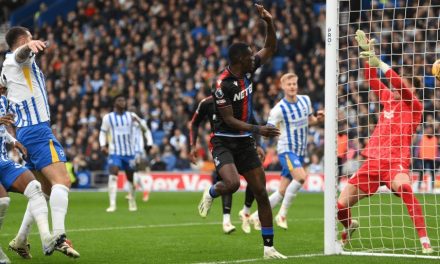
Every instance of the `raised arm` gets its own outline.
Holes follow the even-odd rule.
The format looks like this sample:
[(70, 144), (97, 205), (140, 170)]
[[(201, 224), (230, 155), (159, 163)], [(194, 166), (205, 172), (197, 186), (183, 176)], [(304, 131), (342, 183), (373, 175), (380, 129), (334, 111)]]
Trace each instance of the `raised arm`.
[(15, 59), (18, 63), (22, 63), (26, 61), (31, 55), (31, 51), (32, 52), (36, 55), (39, 51), (43, 51), (46, 47), (46, 43), (43, 42), (39, 40), (33, 40), (19, 47), (14, 51), (15, 55)]
[(386, 85), (382, 82), (380, 80), (377, 76), (377, 72), (376, 68), (371, 68), (368, 62), (365, 62), (365, 67), (364, 72), (365, 80), (369, 82), (369, 85), (372, 91), (379, 97), (379, 101), (382, 103), (383, 101), (389, 99), (392, 94), (392, 93)]
[(402, 79), (393, 69), (389, 68), (385, 73), (385, 75), (390, 81), (392, 85), (400, 94), (402, 99), (406, 102), (412, 102), (414, 107), (420, 108), (421, 110), (422, 106), (421, 103), (411, 90), (405, 83)]
[(274, 54), (276, 50), (277, 43), (276, 42), (276, 37), (275, 28), (272, 15), (261, 5), (255, 4), (255, 6), (260, 16), (266, 23), (266, 36), (264, 48), (259, 51), (255, 54), (261, 58), (261, 64), (263, 64), (267, 62)]

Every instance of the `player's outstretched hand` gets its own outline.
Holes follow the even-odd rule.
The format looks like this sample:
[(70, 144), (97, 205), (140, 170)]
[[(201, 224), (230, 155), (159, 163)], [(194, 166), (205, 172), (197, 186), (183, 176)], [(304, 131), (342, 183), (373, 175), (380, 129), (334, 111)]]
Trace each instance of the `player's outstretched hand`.
[(36, 54), (40, 51), (42, 51), (47, 47), (45, 42), (38, 40), (33, 40), (29, 42), (28, 41), (27, 45), (32, 52)]
[(4, 116), (0, 117), (0, 125), (6, 125), (6, 126), (14, 124), (14, 115), (10, 113), (9, 113)]
[(322, 124), (323, 123), (324, 123), (325, 118), (325, 114), (323, 110), (319, 110), (319, 112), (318, 110), (316, 114), (317, 118), (317, 121)]
[(381, 60), (376, 56), (374, 51), (364, 51), (360, 53), (360, 58), (364, 58), (369, 60), (369, 62), (370, 66), (375, 67), (379, 67)]
[(101, 147), (101, 151), (104, 155), (108, 155), (109, 151), (108, 153), (108, 149), (105, 145), (104, 147)]
[(259, 4), (255, 4), (255, 6), (261, 18), (267, 22), (273, 21), (272, 20), (273, 18), (269, 11), (266, 10), (263, 6)]
[(197, 150), (195, 148), (191, 148), (190, 152), (190, 156), (191, 164), (192, 162), (195, 166), (197, 164), (197, 160), (198, 156)]
[(376, 40), (374, 38), (370, 40), (367, 37), (364, 31), (360, 30), (357, 30), (356, 32), (356, 36), (355, 38), (362, 50), (367, 51), (374, 51), (374, 45)]
[(23, 156), (24, 159), (26, 159), (27, 155), (27, 150), (20, 142), (16, 141), (14, 143), (14, 147), (20, 151)]
[(280, 130), (277, 128), (273, 126), (269, 126), (268, 125), (264, 126), (260, 126), (259, 129), (259, 134), (260, 134), (265, 137), (275, 137), (280, 135)]

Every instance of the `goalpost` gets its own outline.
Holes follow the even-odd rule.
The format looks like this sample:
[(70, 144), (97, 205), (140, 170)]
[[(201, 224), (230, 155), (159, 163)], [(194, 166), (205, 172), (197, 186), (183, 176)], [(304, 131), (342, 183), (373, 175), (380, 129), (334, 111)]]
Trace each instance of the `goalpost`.
[[(435, 181), (436, 170), (433, 180), (426, 164), (420, 158), (420, 143), (428, 132), (426, 127), (434, 127), (434, 137), (439, 136), (440, 122), (439, 101), (440, 95), (435, 88), (439, 89), (440, 82), (431, 75), (431, 64), (440, 57), (440, 1), (428, 0), (326, 0), (326, 19), (325, 106), (326, 110), (325, 131), (325, 151), (324, 254), (329, 255), (335, 254), (352, 255), (392, 256), (440, 259), (440, 188), (430, 187)], [(358, 155), (365, 146), (376, 124), (381, 108), (376, 97), (370, 93), (368, 82), (363, 77), (363, 64), (359, 57), (360, 50), (354, 38), (357, 29), (361, 29), (371, 38), (376, 38), (375, 52), (378, 56), (395, 70), (399, 75), (419, 80), (422, 86), (415, 92), (425, 108), (422, 121), (415, 134), (412, 146), (412, 165), (409, 172), (412, 182), (412, 187), (422, 207), (428, 234), (434, 253), (427, 255), (423, 255), (418, 235), (408, 214), (405, 204), (386, 188), (381, 187), (375, 195), (363, 199), (351, 208), (352, 218), (359, 220), (359, 227), (345, 246), (340, 243), (342, 226), (337, 219), (337, 197), (349, 178), (365, 159)], [(384, 75), (378, 73), (381, 81), (390, 86)], [(338, 158), (338, 143), (343, 155)], [(423, 175), (419, 184), (419, 174)], [(437, 157), (440, 155), (437, 147)]]

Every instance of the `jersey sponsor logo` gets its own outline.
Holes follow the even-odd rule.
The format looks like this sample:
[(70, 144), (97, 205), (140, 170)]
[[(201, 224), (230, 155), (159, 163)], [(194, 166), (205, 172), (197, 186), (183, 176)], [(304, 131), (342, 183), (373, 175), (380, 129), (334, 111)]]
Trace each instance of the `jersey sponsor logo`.
[(252, 84), (250, 84), (246, 89), (241, 91), (241, 92), (234, 94), (233, 102), (234, 100), (234, 102), (240, 100), (244, 99), (244, 97), (246, 97), (250, 94), (252, 93)]
[(220, 99), (224, 97), (224, 94), (221, 88), (217, 89), (216, 88), (215, 94), (216, 98)]
[(394, 111), (393, 110), (391, 111), (384, 111), (384, 117), (387, 119), (392, 119), (394, 115)]

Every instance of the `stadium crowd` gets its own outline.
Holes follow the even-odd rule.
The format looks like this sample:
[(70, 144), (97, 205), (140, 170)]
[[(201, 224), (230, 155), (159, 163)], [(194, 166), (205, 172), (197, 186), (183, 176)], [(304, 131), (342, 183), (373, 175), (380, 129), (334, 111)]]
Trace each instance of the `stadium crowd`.
[[(210, 94), (211, 79), (227, 64), (227, 48), (233, 41), (244, 41), (251, 44), (255, 50), (260, 48), (264, 42), (264, 27), (250, 1), (84, 1), (80, 0), (75, 11), (69, 13), (66, 19), (59, 17), (55, 24), (33, 29), (34, 38), (48, 40), (51, 46), (40, 59), (41, 68), (46, 75), (46, 86), (51, 109), (53, 129), (77, 169), (101, 170), (105, 168), (105, 156), (99, 151), (98, 136), (102, 116), (112, 110), (112, 97), (122, 92), (128, 95), (128, 105), (149, 122), (155, 145), (149, 150), (152, 170), (211, 170), (213, 166), (207, 147), (209, 125), (204, 127), (199, 148), (200, 163), (196, 166), (191, 166), (188, 157), (188, 124), (199, 101)], [(265, 123), (270, 109), (280, 98), (279, 75), (292, 70), (299, 75), (300, 92), (310, 95), (315, 109), (323, 109), (324, 77), (324, 51), (323, 38), (325, 21), (324, 12), (315, 1), (286, 1), (280, 0), (264, 3), (275, 17), (278, 41), (278, 50), (271, 64), (263, 66), (255, 75), (254, 114), (259, 122)], [(319, 168), (323, 147), (323, 128), (310, 129), (309, 154), (316, 154), (315, 162)], [(273, 142), (264, 142), (264, 146), (268, 152), (265, 164), (268, 169), (280, 169)]]

